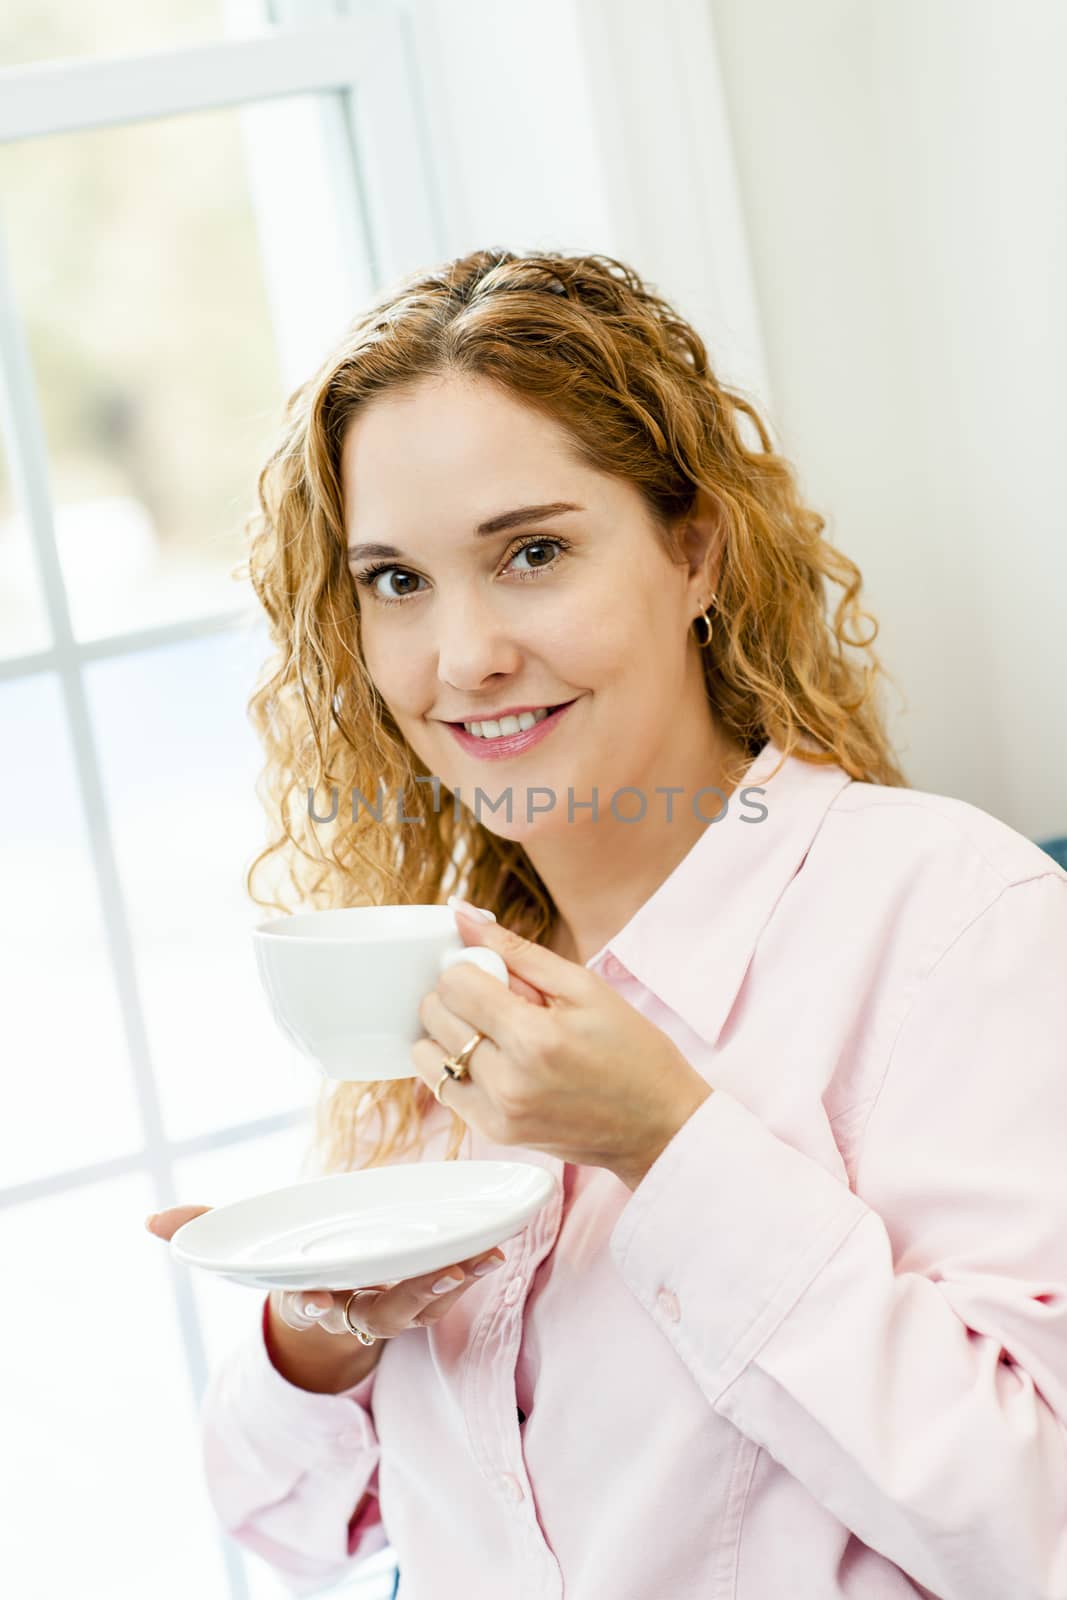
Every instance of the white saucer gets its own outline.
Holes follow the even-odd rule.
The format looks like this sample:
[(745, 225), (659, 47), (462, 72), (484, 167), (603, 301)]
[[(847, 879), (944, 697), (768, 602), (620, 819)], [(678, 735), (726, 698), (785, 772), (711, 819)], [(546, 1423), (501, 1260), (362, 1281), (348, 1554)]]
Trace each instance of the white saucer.
[(549, 1201), (558, 1181), (542, 1167), (520, 1162), (468, 1160), (406, 1163), (309, 1179), (219, 1207), (185, 1223), (172, 1236), (171, 1249), (175, 1259), (258, 1289), (351, 1289), (394, 1282), (450, 1265), (500, 1244), (517, 1232)]

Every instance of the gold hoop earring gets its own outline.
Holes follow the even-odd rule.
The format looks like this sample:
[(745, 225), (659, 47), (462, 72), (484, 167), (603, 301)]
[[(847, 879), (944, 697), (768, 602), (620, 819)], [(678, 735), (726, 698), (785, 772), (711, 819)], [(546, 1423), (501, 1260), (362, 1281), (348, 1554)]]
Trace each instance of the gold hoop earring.
[[(696, 636), (699, 647), (703, 649), (710, 645), (713, 635), (713, 627), (705, 606), (700, 615), (694, 621), (694, 628), (699, 622), (704, 621), (706, 632), (704, 637)], [(709, 603), (714, 603), (716, 597), (711, 595)]]

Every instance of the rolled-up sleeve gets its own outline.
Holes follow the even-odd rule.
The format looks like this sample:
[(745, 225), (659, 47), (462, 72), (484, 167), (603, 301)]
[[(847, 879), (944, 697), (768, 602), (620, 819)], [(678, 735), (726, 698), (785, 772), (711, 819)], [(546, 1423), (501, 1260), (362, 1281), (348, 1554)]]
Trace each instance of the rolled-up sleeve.
[(209, 1498), (224, 1528), (235, 1540), (267, 1561), (297, 1595), (311, 1594), (341, 1577), (388, 1543), (376, 1498), (379, 1449), (370, 1406), (375, 1374), (339, 1394), (316, 1394), (293, 1385), (273, 1366), (268, 1353), (266, 1299), (253, 1334), (234, 1348), (213, 1371), (200, 1407), (202, 1461)]
[(675, 1136), (628, 1202), (612, 1234), (611, 1254), (623, 1279), (689, 1368), (711, 1406), (772, 1456), (857, 1536), (943, 1600), (1067, 1600), (1067, 879), (1056, 870), (1006, 887), (943, 949), (919, 984), (868, 1108), (854, 1156), (854, 1187), (776, 1135), (734, 1095), (717, 1088)]

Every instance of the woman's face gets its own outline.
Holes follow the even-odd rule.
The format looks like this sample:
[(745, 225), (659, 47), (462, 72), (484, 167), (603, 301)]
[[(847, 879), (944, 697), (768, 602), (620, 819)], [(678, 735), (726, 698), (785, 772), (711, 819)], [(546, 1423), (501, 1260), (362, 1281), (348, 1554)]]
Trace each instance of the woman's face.
[[(407, 742), (442, 784), (441, 807), (452, 806), (449, 790), (457, 790), (479, 819), (499, 837), (522, 841), (588, 824), (594, 787), (604, 815), (615, 790), (630, 784), (646, 791), (649, 814), (663, 801), (654, 786), (686, 781), (671, 774), (671, 756), (687, 739), (686, 719), (709, 719), (698, 652), (688, 627), (712, 585), (666, 555), (641, 494), (631, 485), (579, 462), (561, 426), (485, 379), (451, 376), (423, 379), (410, 391), (380, 396), (352, 420), (343, 442), (342, 471), (350, 565), (359, 598), (363, 651), (368, 670)], [(471, 737), (455, 724), (490, 719), (515, 707), (556, 707), (571, 704), (517, 743)], [(635, 816), (640, 804), (633, 794), (619, 799), (619, 815)]]

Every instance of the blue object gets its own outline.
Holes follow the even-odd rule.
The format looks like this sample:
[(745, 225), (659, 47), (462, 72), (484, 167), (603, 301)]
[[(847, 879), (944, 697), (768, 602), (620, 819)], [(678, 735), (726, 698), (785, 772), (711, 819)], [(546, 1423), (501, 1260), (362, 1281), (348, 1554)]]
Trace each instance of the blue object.
[(1038, 841), (1039, 847), (1052, 857), (1060, 866), (1067, 870), (1067, 836), (1044, 841)]

